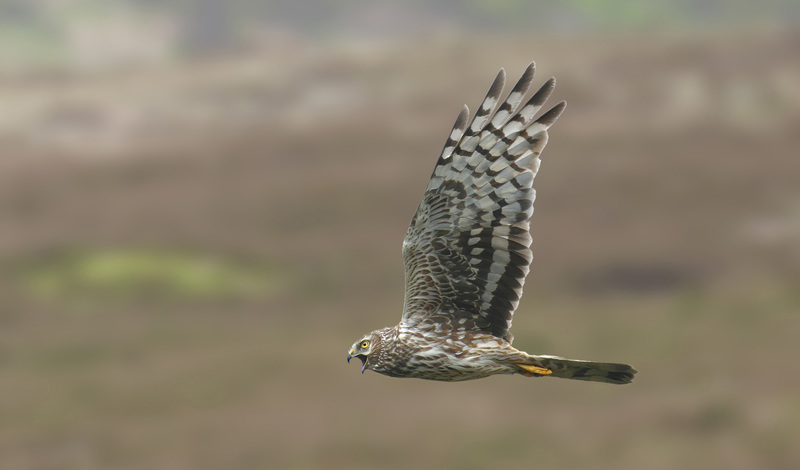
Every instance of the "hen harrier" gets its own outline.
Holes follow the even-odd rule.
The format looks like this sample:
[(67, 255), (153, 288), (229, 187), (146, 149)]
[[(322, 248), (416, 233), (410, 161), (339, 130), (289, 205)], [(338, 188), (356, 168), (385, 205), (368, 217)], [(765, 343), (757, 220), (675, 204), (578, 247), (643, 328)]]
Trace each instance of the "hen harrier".
[(368, 333), (351, 346), (347, 359), (357, 358), (362, 361), (362, 372), (367, 369), (389, 376), (445, 381), (459, 381), (482, 378), (496, 374), (521, 374), (525, 376), (548, 376), (620, 384), (630, 383), (636, 371), (630, 365), (572, 360), (554, 356), (530, 355), (512, 347), (511, 323), (532, 258), (529, 229), (535, 195), (532, 184), (540, 163), (539, 157), (548, 139), (547, 129), (556, 121), (567, 104), (562, 101), (538, 118), (533, 119), (555, 88), (555, 79), (551, 78), (521, 107), (517, 109), (534, 78), (535, 64), (531, 63), (505, 100), (498, 108), (506, 73), (501, 69), (473, 119), (468, 126), (469, 109), (463, 106), (441, 154), (403, 243), (406, 283), (404, 309), (400, 324)]

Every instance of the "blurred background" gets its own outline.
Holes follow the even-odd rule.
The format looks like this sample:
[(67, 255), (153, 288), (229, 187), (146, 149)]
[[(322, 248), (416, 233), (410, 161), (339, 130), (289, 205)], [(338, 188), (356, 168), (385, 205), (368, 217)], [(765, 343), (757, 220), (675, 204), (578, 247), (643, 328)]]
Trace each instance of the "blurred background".
[[(800, 167), (800, 3), (791, 0), (735, 1), (348, 1), (1, 0), (0, 19), (0, 469), (478, 469), (489, 468), (800, 469)], [(403, 296), (402, 237), (461, 104), (475, 109), (501, 65), (514, 81), (531, 59), (539, 64), (535, 87), (552, 75), (559, 79), (551, 105), (564, 98), (571, 104), (553, 129), (536, 185), (539, 194), (532, 226), (535, 262), (514, 322), (515, 346), (533, 353), (632, 363), (640, 372), (634, 385), (622, 386), (505, 376), (458, 384), (390, 379), (344, 363), (347, 349), (361, 334), (399, 321)]]

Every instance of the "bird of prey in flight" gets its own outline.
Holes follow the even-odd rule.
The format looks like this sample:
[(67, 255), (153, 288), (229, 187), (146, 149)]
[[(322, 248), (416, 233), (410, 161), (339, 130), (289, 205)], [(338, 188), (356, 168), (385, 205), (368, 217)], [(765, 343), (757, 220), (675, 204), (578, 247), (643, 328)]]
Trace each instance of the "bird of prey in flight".
[(534, 78), (535, 64), (531, 63), (505, 99), (500, 101), (506, 73), (501, 69), (471, 122), (468, 107), (463, 107), (447, 140), (403, 242), (406, 284), (403, 314), (399, 325), (369, 332), (353, 344), (346, 359), (359, 358), (363, 370), (371, 370), (391, 377), (407, 377), (443, 381), (464, 381), (499, 374), (520, 374), (526, 376), (548, 376), (620, 384), (630, 383), (636, 371), (626, 364), (573, 360), (555, 356), (529, 354), (512, 347), (511, 323), (532, 261), (530, 223), (535, 195), (533, 181), (540, 164), (540, 155), (548, 140), (548, 131), (566, 107), (563, 100), (537, 118), (537, 114), (554, 89), (556, 79), (550, 78), (520, 107)]

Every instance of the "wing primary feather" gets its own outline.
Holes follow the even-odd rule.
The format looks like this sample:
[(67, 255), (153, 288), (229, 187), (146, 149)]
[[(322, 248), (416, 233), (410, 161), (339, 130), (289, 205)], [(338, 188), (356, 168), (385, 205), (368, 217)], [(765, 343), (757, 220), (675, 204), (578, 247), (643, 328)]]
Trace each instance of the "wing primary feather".
[(515, 112), (524, 97), (528, 91), (535, 75), (535, 62), (531, 62), (526, 69), (503, 103), (498, 109), (491, 121), (491, 129), (494, 130), (501, 128), (507, 122), (514, 117)]
[(468, 130), (464, 135), (464, 137), (472, 136), (481, 131), (492, 114), (497, 105), (499, 98), (502, 93), (505, 83), (506, 75), (505, 70), (501, 68), (495, 79), (473, 118)]
[(440, 155), (440, 160), (445, 160), (450, 157), (450, 156), (466, 130), (467, 124), (469, 117), (469, 108), (465, 103), (462, 108), (456, 120)]
[(555, 85), (555, 79), (551, 78), (541, 87), (534, 94), (519, 110), (516, 115), (512, 116), (508, 121), (503, 128), (503, 133), (507, 136), (526, 128), (533, 122), (535, 116), (553, 92)]
[(553, 125), (560, 116), (566, 107), (567, 103), (566, 101), (561, 101), (552, 108), (545, 113), (534, 122), (543, 125), (547, 128)]
[(551, 77), (540, 87), (528, 101), (527, 105), (533, 105), (539, 108), (547, 101), (554, 90), (556, 83), (555, 77)]

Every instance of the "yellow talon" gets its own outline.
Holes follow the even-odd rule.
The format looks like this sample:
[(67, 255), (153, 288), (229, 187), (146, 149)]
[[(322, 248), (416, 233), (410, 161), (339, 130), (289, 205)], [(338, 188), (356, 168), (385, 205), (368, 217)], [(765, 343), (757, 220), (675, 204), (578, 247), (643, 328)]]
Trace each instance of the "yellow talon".
[(516, 365), (521, 368), (530, 373), (538, 375), (550, 375), (553, 373), (552, 370), (545, 368), (532, 365), (518, 364)]

